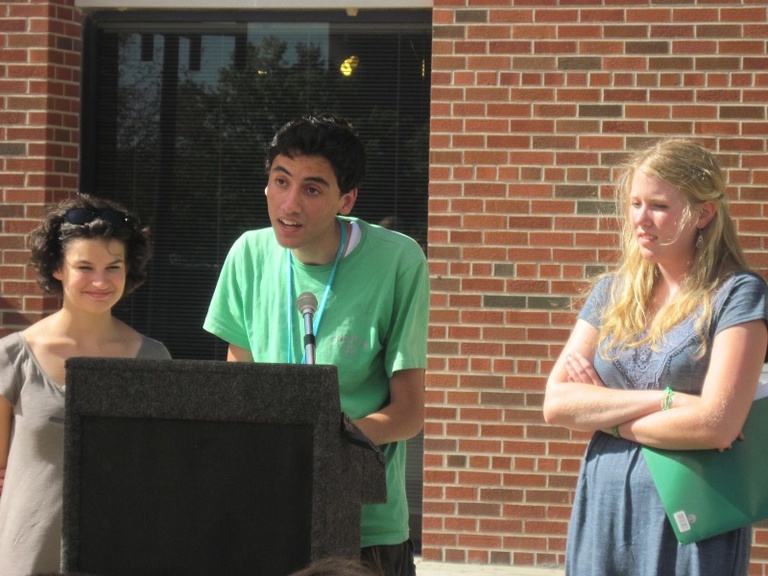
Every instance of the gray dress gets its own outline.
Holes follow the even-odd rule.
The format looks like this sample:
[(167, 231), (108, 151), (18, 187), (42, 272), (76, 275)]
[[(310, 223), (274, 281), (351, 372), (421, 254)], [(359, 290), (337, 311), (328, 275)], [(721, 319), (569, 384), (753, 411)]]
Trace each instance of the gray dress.
[[(0, 339), (0, 394), (8, 400), (13, 407), (13, 423), (11, 445), (3, 490), (0, 499), (0, 576), (22, 576), (44, 572), (60, 571), (61, 529), (65, 393), (64, 389), (52, 381), (41, 369), (21, 333), (14, 333)], [(170, 355), (164, 345), (144, 336), (137, 358), (169, 359)]]
[[(749, 562), (751, 530), (749, 526), (685, 546), (678, 543), (651, 478), (639, 444), (597, 431), (590, 441), (579, 477), (566, 546), (566, 571), (569, 576), (712, 576), (747, 575)], [(694, 359), (700, 341), (695, 332), (693, 315), (669, 332), (661, 350), (653, 351), (647, 347), (626, 351), (608, 362), (597, 355), (594, 363), (595, 369), (608, 387), (626, 389), (664, 389), (667, 385), (677, 391), (700, 394), (709, 364), (710, 346), (704, 358)], [(762, 278), (750, 273), (738, 273), (724, 282), (716, 296), (715, 313), (708, 339), (710, 344), (716, 334), (726, 328), (757, 319), (768, 320), (768, 289)], [(611, 284), (608, 277), (597, 285), (588, 299), (579, 317), (598, 327), (600, 323), (600, 312), (606, 305)]]

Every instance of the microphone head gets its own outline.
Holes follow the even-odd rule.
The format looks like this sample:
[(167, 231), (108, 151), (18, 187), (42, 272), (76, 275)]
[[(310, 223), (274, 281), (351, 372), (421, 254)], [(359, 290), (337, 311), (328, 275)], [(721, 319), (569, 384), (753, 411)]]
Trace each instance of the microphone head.
[(309, 313), (314, 315), (317, 309), (318, 303), (317, 299), (313, 293), (309, 292), (305, 292), (300, 294), (297, 300), (298, 309), (302, 315)]

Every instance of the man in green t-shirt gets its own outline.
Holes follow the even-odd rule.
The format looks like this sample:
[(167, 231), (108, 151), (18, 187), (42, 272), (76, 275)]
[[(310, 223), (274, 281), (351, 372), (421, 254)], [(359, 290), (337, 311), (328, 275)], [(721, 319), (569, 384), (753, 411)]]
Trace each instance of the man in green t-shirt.
[(408, 510), (405, 492), (405, 441), (419, 433), (423, 424), (429, 285), (426, 257), (418, 244), (402, 234), (350, 217), (365, 170), (366, 155), (363, 143), (345, 120), (332, 116), (306, 116), (287, 123), (276, 134), (267, 153), (268, 182), (266, 192), (271, 228), (245, 232), (233, 245), (225, 261), (203, 328), (228, 342), (228, 361), (303, 362), (303, 321), (297, 306), (297, 295), (311, 291), (319, 301), (315, 315), (316, 363), (337, 366), (342, 410), (386, 455), (387, 503), (363, 506), (361, 528), (361, 557), (385, 576), (415, 576), (413, 549), (408, 530)]

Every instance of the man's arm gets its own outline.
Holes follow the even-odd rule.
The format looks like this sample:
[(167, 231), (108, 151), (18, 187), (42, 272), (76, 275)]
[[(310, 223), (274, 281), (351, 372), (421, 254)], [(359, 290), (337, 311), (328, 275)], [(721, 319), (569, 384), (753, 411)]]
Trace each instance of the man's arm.
[(232, 362), (253, 362), (253, 357), (250, 351), (246, 349), (240, 347), (233, 344), (229, 344), (228, 348), (227, 357), (227, 361)]
[[(390, 380), (390, 401), (388, 405), (379, 411), (354, 421), (355, 425), (373, 442), (377, 445), (381, 445), (397, 441), (409, 439), (417, 435), (423, 426), (424, 418), (424, 369), (408, 369), (395, 372)], [(253, 358), (250, 351), (233, 344), (228, 345), (227, 361), (234, 362), (252, 362)]]
[(375, 444), (381, 445), (397, 441), (409, 439), (417, 435), (423, 426), (424, 418), (424, 381), (425, 369), (407, 369), (394, 372), (390, 380), (390, 403), (379, 411), (352, 422)]

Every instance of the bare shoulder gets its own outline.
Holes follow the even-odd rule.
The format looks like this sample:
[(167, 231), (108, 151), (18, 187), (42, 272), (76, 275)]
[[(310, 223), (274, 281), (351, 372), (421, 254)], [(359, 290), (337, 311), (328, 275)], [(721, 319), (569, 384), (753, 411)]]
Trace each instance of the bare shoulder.
[(55, 321), (53, 316), (48, 316), (32, 324), (21, 332), (26, 342), (31, 346), (44, 343), (50, 339), (51, 335), (55, 333)]

